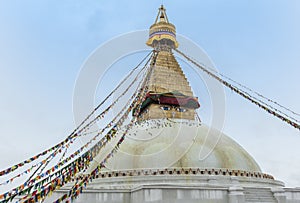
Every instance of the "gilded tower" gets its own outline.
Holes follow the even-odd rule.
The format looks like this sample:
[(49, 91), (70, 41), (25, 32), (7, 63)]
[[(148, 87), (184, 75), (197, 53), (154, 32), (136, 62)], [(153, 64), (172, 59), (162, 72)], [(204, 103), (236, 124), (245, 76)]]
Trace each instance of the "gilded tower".
[(150, 27), (149, 38), (146, 44), (154, 48), (157, 52), (157, 56), (154, 63), (150, 64), (155, 64), (152, 68), (149, 79), (146, 85), (148, 86), (148, 92), (142, 106), (140, 116), (140, 120), (166, 118), (178, 118), (191, 120), (195, 120), (195, 109), (199, 107), (198, 99), (194, 96), (188, 81), (180, 66), (172, 53), (172, 49), (176, 49), (178, 47), (178, 43), (176, 39), (176, 29), (174, 25), (169, 22), (165, 9), (162, 5), (160, 8), (154, 24)]

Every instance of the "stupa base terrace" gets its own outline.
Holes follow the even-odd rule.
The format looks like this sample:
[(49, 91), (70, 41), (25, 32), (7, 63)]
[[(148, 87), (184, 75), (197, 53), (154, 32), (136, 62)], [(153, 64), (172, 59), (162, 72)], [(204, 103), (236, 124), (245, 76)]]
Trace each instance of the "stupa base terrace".
[[(300, 202), (300, 189), (292, 189), (284, 188), (284, 184), (280, 181), (274, 180), (272, 176), (261, 173), (253, 173), (244, 171), (223, 169), (175, 168), (161, 169), (113, 171), (100, 173), (97, 179), (92, 182), (74, 202), (79, 203), (94, 203), (98, 202), (109, 203), (139, 203), (143, 202), (166, 203), (179, 203), (184, 202), (191, 203), (202, 202), (209, 203), (209, 202), (218, 203), (269, 202), (290, 203)], [(56, 192), (51, 199), (55, 199), (65, 193), (71, 188), (65, 188)]]

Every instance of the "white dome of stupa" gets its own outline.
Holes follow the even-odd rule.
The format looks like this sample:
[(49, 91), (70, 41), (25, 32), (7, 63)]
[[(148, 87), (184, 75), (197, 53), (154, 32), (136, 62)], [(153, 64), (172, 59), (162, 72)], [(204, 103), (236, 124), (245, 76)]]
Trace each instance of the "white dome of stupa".
[[(157, 119), (144, 121), (137, 123), (130, 129), (124, 141), (120, 146), (118, 151), (105, 165), (107, 169), (115, 171), (139, 169), (184, 168), (217, 169), (221, 169), (238, 170), (252, 172), (261, 172), (260, 168), (256, 162), (241, 146), (228, 136), (203, 124), (194, 121), (175, 119)], [(120, 130), (112, 141), (111, 145), (106, 147), (106, 154), (105, 151), (96, 157), (93, 164), (96, 166), (103, 158), (115, 145), (115, 144), (122, 135), (124, 131)]]

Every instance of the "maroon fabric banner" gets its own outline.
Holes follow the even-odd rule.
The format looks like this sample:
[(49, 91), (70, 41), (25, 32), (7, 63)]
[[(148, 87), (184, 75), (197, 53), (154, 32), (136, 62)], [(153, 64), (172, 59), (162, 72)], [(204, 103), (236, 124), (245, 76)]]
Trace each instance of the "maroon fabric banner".
[(145, 101), (150, 99), (152, 101), (148, 103), (155, 103), (172, 105), (179, 106), (196, 109), (200, 107), (200, 105), (197, 99), (198, 98), (187, 96), (179, 92), (171, 92), (159, 94), (150, 92), (149, 91), (146, 95)]

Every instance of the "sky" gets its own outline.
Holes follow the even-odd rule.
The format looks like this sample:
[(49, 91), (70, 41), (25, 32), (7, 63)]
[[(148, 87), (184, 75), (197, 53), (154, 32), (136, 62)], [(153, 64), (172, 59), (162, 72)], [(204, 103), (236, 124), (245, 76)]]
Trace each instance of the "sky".
[[(3, 169), (35, 154), (63, 140), (75, 127), (73, 115), (73, 96), (75, 84), (83, 64), (95, 49), (112, 38), (132, 31), (148, 29), (155, 19), (161, 0), (102, 1), (90, 0), (40, 1), (34, 0), (22, 1), (9, 0), (0, 2), (0, 152), (0, 168)], [(209, 56), (219, 71), (272, 99), (300, 113), (299, 79), (300, 71), (300, 2), (296, 0), (281, 1), (277, 0), (222, 0), (198, 1), (194, 0), (180, 1), (163, 0), (169, 19), (175, 25), (178, 33), (184, 35), (199, 45)], [(288, 187), (300, 186), (300, 135), (299, 130), (293, 128), (268, 114), (234, 93), (226, 90), (226, 118), (223, 131), (235, 140), (251, 154), (261, 167), (264, 172), (272, 175), (277, 179), (285, 182)], [(209, 102), (209, 98), (204, 96), (199, 101), (205, 104)]]

